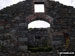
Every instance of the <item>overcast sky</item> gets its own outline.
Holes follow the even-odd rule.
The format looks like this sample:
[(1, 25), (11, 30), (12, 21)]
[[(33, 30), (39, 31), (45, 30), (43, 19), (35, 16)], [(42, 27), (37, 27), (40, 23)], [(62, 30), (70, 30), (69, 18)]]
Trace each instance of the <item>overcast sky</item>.
[(4, 7), (12, 5), (17, 3), (21, 1), (25, 1), (23, 0), (0, 0), (0, 9), (4, 8)]
[[(23, 0), (0, 0), (0, 10), (6, 7), (7, 6), (9, 6), (17, 3), (21, 1), (25, 1)], [(54, 1), (59, 1), (61, 3), (65, 5), (67, 5), (75, 7), (75, 0), (56, 0)], [(40, 21), (38, 24), (40, 27), (43, 26), (49, 27), (49, 24), (45, 24), (47, 23), (45, 22)], [(34, 24), (33, 22), (33, 26), (31, 23), (31, 26), (29, 24), (29, 28), (30, 27), (34, 27), (38, 25), (35, 23), (37, 23), (36, 21)]]
[(54, 1), (58, 1), (63, 4), (68, 5), (75, 7), (75, 0), (56, 0)]
[[(23, 0), (0, 0), (0, 9), (5, 8), (3, 7), (9, 6), (13, 4), (15, 4), (21, 1), (25, 1)], [(75, 0), (54, 0), (56, 1), (60, 1), (58, 2), (62, 3), (66, 5), (70, 5), (75, 6)]]

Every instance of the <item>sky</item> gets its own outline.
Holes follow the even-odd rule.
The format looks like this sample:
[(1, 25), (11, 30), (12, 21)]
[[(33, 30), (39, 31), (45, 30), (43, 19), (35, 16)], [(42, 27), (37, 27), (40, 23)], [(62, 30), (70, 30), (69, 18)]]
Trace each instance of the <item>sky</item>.
[[(50, 24), (48, 22), (40, 20), (36, 20), (38, 21), (34, 21), (28, 24), (28, 28), (49, 28), (50, 26)], [(36, 24), (36, 22), (37, 22), (37, 23)]]
[[(17, 3), (21, 1), (25, 1), (25, 0), (0, 0), (0, 10), (6, 7)], [(46, 28), (47, 27), (51, 26), (47, 23), (43, 21), (39, 21), (39, 22), (36, 21), (29, 25), (29, 27), (34, 28), (34, 27), (41, 28), (41, 26), (42, 26)], [(55, 1), (59, 1), (61, 3), (68, 6), (73, 6), (75, 8), (75, 0), (55, 0)], [(41, 11), (41, 10), (40, 10)], [(38, 25), (39, 25), (39, 26)], [(37, 26), (38, 26), (38, 27)]]
[(59, 1), (61, 3), (65, 5), (73, 6), (75, 9), (75, 0), (56, 0), (54, 1)]
[[(9, 6), (13, 4), (15, 4), (21, 1), (25, 1), (23, 0), (0, 0), (0, 9), (5, 8), (3, 7)], [(54, 1), (59, 1), (61, 3), (66, 5), (70, 5), (75, 7), (75, 0), (56, 0)]]
[(56, 0), (54, 1), (58, 1), (63, 4), (67, 5), (71, 5), (71, 0)]
[(0, 9), (2, 9), (6, 7), (7, 6), (9, 6), (17, 3), (21, 1), (25, 1), (23, 0), (0, 0)]

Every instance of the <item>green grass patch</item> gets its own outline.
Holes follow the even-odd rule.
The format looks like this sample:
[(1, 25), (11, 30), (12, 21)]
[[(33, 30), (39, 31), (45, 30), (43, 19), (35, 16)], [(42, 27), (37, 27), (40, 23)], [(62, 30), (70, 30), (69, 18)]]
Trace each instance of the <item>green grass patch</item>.
[(52, 51), (52, 47), (30, 47), (27, 49), (33, 52), (48, 52)]

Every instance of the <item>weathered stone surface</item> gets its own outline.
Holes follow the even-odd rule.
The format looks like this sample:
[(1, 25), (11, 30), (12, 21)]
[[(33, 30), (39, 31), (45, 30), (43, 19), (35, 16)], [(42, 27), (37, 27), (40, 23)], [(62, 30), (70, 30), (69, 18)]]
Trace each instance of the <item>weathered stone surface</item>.
[[(0, 52), (1, 54), (0, 55), (4, 56), (5, 55), (5, 56), (12, 56), (12, 51), (14, 56), (17, 56), (18, 53), (18, 56), (21, 56), (23, 52), (24, 53), (25, 52), (25, 54), (23, 54), (23, 56), (25, 55), (28, 56), (29, 55), (29, 56), (32, 56), (32, 54), (31, 53), (28, 53), (28, 52), (32, 52), (27, 49), (29, 46), (33, 46), (34, 47), (34, 46), (38, 46), (39, 47), (39, 46), (51, 46), (53, 49), (52, 51), (53, 53), (52, 54), (54, 54), (56, 56), (56, 53), (58, 49), (58, 51), (63, 51), (65, 49), (66, 51), (75, 51), (75, 44), (74, 44), (75, 43), (75, 8), (71, 7), (71, 6), (68, 6), (61, 4), (59, 2), (50, 1), (48, 0), (48, 2), (46, 1), (46, 2), (44, 2), (45, 3), (45, 13), (36, 13), (34, 12), (34, 8), (33, 7), (34, 6), (33, 0), (27, 0), (27, 1), (24, 1), (17, 4), (15, 4), (11, 6), (10, 7), (4, 8), (4, 9), (0, 10), (0, 46), (3, 46), (3, 47), (0, 47), (1, 52)], [(42, 28), (42, 29), (38, 29), (36, 28), (36, 29), (28, 29), (28, 25), (31, 22), (36, 20), (43, 20), (49, 22), (51, 24), (51, 27), (50, 28), (44, 29)], [(48, 56), (51, 55), (48, 51), (48, 54), (46, 54), (44, 53), (44, 54), (39, 53), (39, 54), (34, 54), (34, 55), (39, 55), (39, 56)], [(27, 50), (27, 52), (24, 51), (24, 50)], [(22, 38), (26, 38), (22, 40)], [(1, 43), (4, 43), (4, 44), (1, 44)], [(6, 53), (3, 52), (6, 51)], [(6, 53), (8, 53), (8, 55)], [(26, 55), (28, 53), (28, 55)], [(69, 40), (67, 41), (67, 40)], [(5, 42), (5, 41), (7, 41)], [(68, 41), (70, 41), (68, 42)], [(4, 44), (6, 44), (4, 45)], [(15, 50), (17, 50), (15, 51)], [(11, 53), (10, 52), (11, 52)], [(30, 54), (30, 55), (29, 54)], [(53, 56), (53, 55), (52, 56)]]

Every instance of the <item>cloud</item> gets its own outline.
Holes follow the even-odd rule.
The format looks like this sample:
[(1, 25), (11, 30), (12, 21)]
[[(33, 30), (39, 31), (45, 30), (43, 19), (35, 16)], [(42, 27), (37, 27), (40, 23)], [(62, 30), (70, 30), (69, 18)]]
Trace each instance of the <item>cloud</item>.
[(58, 1), (63, 4), (67, 5), (71, 5), (71, 0), (56, 0), (54, 1)]
[(41, 20), (35, 20), (37, 21), (32, 21), (32, 22), (28, 24), (28, 28), (46, 28), (50, 27), (50, 24), (48, 22)]
[(2, 9), (6, 7), (17, 3), (21, 1), (25, 1), (23, 0), (0, 0), (0, 9)]
[[(6, 7), (17, 3), (21, 1), (26, 1), (24, 0), (0, 0), (0, 9), (2, 9)], [(75, 7), (75, 0), (56, 0), (54, 1), (58, 1), (63, 4), (73, 6)]]
[(71, 0), (71, 5), (74, 6), (75, 9), (75, 0)]

